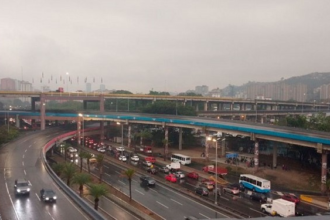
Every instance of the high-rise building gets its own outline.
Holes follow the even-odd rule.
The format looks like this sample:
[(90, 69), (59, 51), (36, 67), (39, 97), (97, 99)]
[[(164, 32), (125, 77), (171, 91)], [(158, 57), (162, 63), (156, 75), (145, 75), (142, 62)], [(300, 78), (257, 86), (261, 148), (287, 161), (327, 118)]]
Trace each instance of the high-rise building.
[(14, 79), (8, 78), (2, 78), (1, 81), (1, 90), (4, 91), (14, 91), (18, 90), (16, 88), (16, 84)]
[(322, 85), (320, 88), (320, 99), (323, 100), (329, 100), (330, 98), (330, 84), (324, 84), (326, 85)]
[(102, 84), (100, 86), (100, 92), (104, 92), (105, 90), (105, 86), (106, 85)]
[(91, 83), (86, 83), (86, 92), (91, 92), (91, 90), (92, 92)]
[(200, 86), (196, 86), (195, 88), (195, 92), (198, 94), (206, 95), (209, 91), (209, 90), (208, 86), (204, 85)]

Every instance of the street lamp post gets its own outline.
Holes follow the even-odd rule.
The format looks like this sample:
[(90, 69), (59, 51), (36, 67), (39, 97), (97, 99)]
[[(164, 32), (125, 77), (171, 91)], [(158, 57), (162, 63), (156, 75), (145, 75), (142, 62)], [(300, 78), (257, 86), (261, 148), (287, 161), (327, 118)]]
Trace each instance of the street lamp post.
[(8, 124), (7, 131), (9, 135), (9, 126), (10, 120), (8, 119), (10, 119), (9, 115), (9, 111), (11, 111), (12, 110), (12, 106), (9, 106), (9, 110), (7, 113), (8, 117), (7, 122), (7, 126)]
[(215, 142), (215, 181), (216, 179), (215, 183), (216, 181), (215, 186), (215, 200), (214, 204), (216, 205), (218, 204), (217, 200), (218, 190), (218, 176), (217, 169), (218, 155), (217, 150), (218, 146), (217, 145), (217, 140), (218, 142), (217, 138), (208, 137), (207, 140)]
[(123, 123), (117, 122), (117, 125), (121, 125), (121, 145), (123, 148)]
[(217, 188), (218, 184), (218, 181), (217, 183), (218, 178), (217, 167), (218, 155), (217, 150), (218, 148), (217, 143), (217, 139), (213, 139), (214, 142), (215, 140), (216, 146), (216, 152), (215, 150), (216, 154), (216, 158), (215, 163), (216, 171), (215, 169), (216, 176), (215, 191), (215, 205), (219, 204), (217, 202), (218, 186)]
[(85, 143), (84, 136), (84, 115), (80, 113), (79, 112), (79, 117), (82, 117), (82, 145), (84, 148), (84, 141)]

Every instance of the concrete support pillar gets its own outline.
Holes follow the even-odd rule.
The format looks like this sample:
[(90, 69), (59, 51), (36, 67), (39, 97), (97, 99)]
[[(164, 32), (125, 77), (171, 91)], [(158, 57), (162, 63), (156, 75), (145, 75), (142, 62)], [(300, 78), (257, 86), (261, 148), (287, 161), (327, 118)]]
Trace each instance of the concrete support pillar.
[(77, 138), (77, 144), (80, 145), (81, 145), (81, 126), (82, 122), (81, 124), (82, 117), (78, 117), (77, 126), (77, 132), (76, 136)]
[(20, 128), (20, 123), (19, 114), (16, 114), (15, 121), (16, 123), (16, 127), (19, 128)]
[(241, 111), (245, 111), (246, 109), (246, 105), (247, 104), (244, 103), (240, 104), (240, 109)]
[(217, 107), (218, 111), (219, 111), (223, 109), (223, 107), (222, 103), (218, 103), (218, 109)]
[(277, 167), (277, 146), (275, 145), (273, 145), (273, 168)]
[(100, 95), (100, 111), (103, 112), (104, 112), (104, 104), (105, 98), (104, 100), (104, 95)]
[(128, 142), (127, 147), (130, 148), (131, 148), (131, 124), (128, 124)]
[(259, 166), (259, 144), (257, 140), (255, 140), (254, 153), (254, 164), (255, 172), (258, 170)]
[(36, 105), (36, 101), (40, 101), (40, 98), (38, 97), (31, 97), (31, 110), (34, 111), (36, 110), (36, 106), (34, 105)]
[(261, 115), (260, 120), (261, 120), (260, 123), (263, 124), (264, 122), (264, 118), (266, 117), (262, 116)]
[(234, 103), (230, 103), (230, 111), (234, 111), (233, 110)]
[(87, 100), (83, 100), (83, 110), (87, 110)]
[(208, 102), (206, 102), (208, 101), (204, 102), (204, 111), (208, 111)]
[(100, 140), (103, 142), (105, 136), (104, 121), (100, 121)]
[[(221, 157), (225, 157), (226, 153), (226, 141), (224, 138), (221, 143)], [(223, 134), (224, 136), (224, 133)]]
[(198, 103), (196, 103), (195, 110), (198, 111), (199, 111), (199, 107)]
[(164, 146), (165, 144), (164, 149), (164, 161), (166, 161), (168, 154), (168, 141), (169, 143), (168, 134), (168, 127), (167, 126), (163, 129), (165, 129), (165, 142)]
[(206, 136), (205, 134), (205, 157), (206, 161), (209, 161), (209, 153), (210, 141), (208, 140), (209, 134), (207, 130), (205, 132)]
[(324, 194), (327, 190), (327, 185), (326, 187), (327, 177), (327, 151), (323, 150), (322, 153), (322, 160), (321, 177), (321, 190)]
[(179, 150), (182, 150), (182, 129), (180, 126), (179, 131)]
[(40, 109), (41, 125), (41, 130), (45, 130), (45, 110), (46, 106), (45, 99), (44, 95), (42, 94), (40, 98)]

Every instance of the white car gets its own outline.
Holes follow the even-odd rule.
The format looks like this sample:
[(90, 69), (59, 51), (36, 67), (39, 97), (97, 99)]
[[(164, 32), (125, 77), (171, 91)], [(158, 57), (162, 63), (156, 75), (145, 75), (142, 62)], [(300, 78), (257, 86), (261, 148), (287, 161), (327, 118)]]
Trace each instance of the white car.
[(185, 178), (185, 175), (180, 171), (179, 171), (175, 173), (175, 176), (180, 179)]
[(127, 160), (126, 156), (122, 155), (120, 157), (119, 155), (119, 160), (122, 161), (127, 161)]
[(122, 152), (125, 150), (124, 147), (117, 147), (116, 150)]
[(135, 155), (131, 157), (131, 161), (137, 161), (135, 162), (139, 161), (139, 157), (136, 155)]
[(107, 152), (106, 151), (106, 149), (102, 147), (100, 148), (98, 148), (97, 151), (103, 153)]

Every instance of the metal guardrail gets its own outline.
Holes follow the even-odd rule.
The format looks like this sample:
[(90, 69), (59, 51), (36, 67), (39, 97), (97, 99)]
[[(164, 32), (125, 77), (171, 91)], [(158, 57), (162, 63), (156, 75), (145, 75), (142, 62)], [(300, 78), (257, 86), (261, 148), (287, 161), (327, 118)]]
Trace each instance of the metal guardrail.
[(53, 139), (47, 143), (44, 147), (42, 156), (43, 162), (45, 166), (47, 171), (58, 186), (72, 199), (73, 199), (78, 206), (85, 211), (85, 213), (89, 215), (92, 219), (97, 220), (105, 220), (106, 218), (102, 215), (89, 204), (85, 201), (75, 192), (62, 181), (54, 172), (51, 168), (46, 159), (45, 155), (47, 151), (51, 149), (51, 148), (55, 143), (58, 139), (62, 139), (68, 137), (68, 138), (76, 134), (76, 132), (69, 132)]

